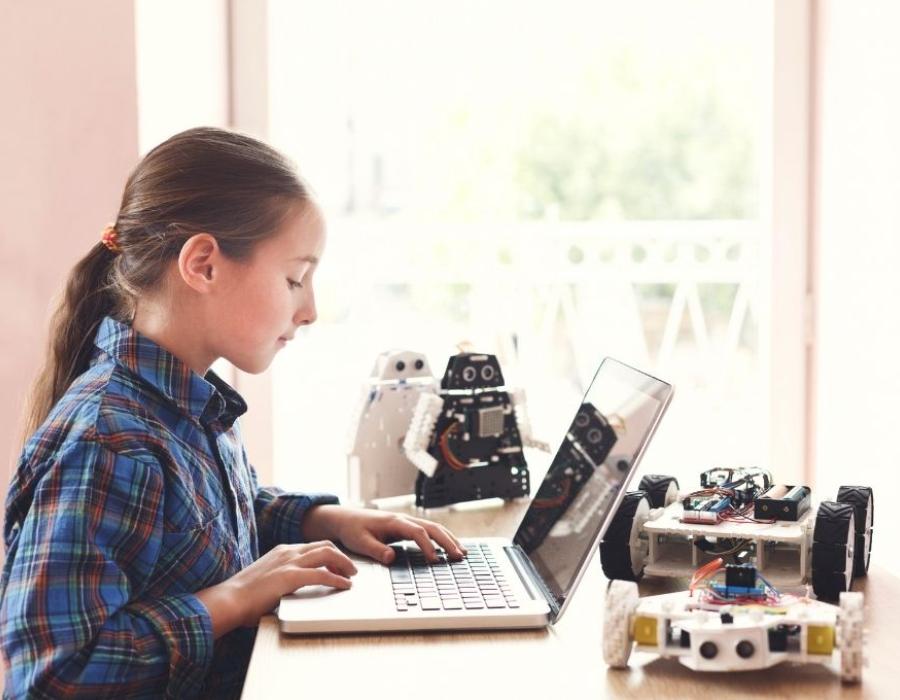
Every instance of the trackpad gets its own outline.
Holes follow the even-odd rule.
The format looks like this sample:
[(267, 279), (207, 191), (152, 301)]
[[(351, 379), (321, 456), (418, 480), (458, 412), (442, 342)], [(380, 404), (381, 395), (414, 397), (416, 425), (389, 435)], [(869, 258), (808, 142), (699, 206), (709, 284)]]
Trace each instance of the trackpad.
[(320, 616), (324, 614), (338, 614), (342, 617), (348, 613), (349, 609), (364, 608), (371, 612), (379, 601), (385, 604), (391, 603), (389, 569), (384, 566), (371, 560), (351, 557), (357, 569), (357, 574), (351, 577), (352, 587), (346, 590), (320, 585), (305, 586), (282, 598), (281, 604), (282, 614), (289, 607), (292, 613), (304, 618)]

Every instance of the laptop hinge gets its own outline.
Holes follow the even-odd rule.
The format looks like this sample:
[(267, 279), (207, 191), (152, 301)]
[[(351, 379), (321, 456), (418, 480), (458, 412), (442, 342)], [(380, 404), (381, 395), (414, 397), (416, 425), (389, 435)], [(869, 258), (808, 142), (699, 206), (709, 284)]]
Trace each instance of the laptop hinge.
[(544, 598), (551, 610), (550, 619), (551, 624), (558, 615), (560, 607), (554, 595), (547, 586), (542, 577), (536, 569), (530, 559), (521, 547), (517, 545), (504, 546), (505, 551), (522, 582), (534, 598)]

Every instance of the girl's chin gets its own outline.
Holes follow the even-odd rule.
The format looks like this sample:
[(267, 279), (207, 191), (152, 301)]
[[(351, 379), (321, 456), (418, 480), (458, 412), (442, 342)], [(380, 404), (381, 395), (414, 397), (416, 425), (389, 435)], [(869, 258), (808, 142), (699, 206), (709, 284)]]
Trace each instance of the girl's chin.
[(268, 369), (278, 351), (277, 348), (270, 357), (262, 358), (256, 358), (246, 361), (232, 363), (237, 369), (248, 374), (260, 374)]

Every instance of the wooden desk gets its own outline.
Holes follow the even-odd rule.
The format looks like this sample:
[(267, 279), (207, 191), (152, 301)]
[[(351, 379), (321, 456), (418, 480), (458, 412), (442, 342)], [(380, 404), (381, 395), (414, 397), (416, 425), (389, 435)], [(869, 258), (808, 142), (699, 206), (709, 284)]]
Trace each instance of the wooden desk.
[[(756, 673), (694, 673), (673, 659), (662, 659), (642, 653), (632, 654), (629, 670), (609, 670), (602, 660), (602, 614), (606, 580), (595, 555), (563, 618), (553, 627), (541, 630), (513, 631), (400, 633), (291, 637), (280, 635), (274, 615), (262, 619), (242, 698), (388, 698), (409, 697), (435, 699), (500, 698), (504, 700), (539, 698), (708, 698), (712, 700), (731, 698), (890, 698), (900, 696), (900, 580), (874, 564), (868, 577), (855, 582), (854, 589), (866, 592), (867, 664), (860, 686), (843, 686), (837, 673), (820, 665), (779, 666)], [(429, 511), (428, 516), (462, 536), (493, 534), (513, 536), (526, 503), (473, 504)], [(664, 581), (642, 584), (642, 595), (683, 589), (683, 583)], [(875, 559), (888, 551), (874, 549)], [(395, 508), (413, 514), (413, 507)]]

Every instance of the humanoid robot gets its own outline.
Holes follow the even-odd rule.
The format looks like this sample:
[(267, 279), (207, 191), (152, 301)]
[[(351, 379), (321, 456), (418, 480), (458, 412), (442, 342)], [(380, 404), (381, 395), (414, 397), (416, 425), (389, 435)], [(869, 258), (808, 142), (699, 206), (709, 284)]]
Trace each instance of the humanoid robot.
[(402, 450), (402, 443), (420, 395), (437, 395), (437, 383), (423, 354), (406, 350), (390, 350), (380, 354), (365, 386), (354, 426), (348, 453), (348, 478), (351, 500), (371, 504), (377, 499), (412, 494), (418, 470)]
[(411, 462), (420, 470), (416, 480), (416, 504), (421, 507), (436, 507), (464, 501), (496, 497), (510, 499), (529, 496), (530, 490), (528, 467), (523, 452), (523, 445), (549, 451), (548, 445), (532, 438), (523, 391), (507, 391), (497, 358), (492, 355), (463, 352), (450, 357), (438, 395), (421, 394), (404, 442), (404, 449)]

